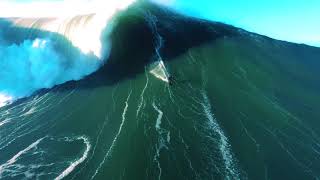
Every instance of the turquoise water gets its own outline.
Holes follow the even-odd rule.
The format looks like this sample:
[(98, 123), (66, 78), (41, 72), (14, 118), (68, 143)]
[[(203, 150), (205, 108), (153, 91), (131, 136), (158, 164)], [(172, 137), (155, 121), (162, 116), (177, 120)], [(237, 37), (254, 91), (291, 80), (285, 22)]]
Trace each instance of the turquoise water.
[[(184, 17), (148, 4), (142, 4), (131, 8), (119, 18), (119, 24), (114, 30), (111, 56), (107, 63), (95, 73), (79, 81), (74, 81), (45, 90), (0, 109), (0, 179), (7, 179), (181, 179), (317, 179), (320, 175), (320, 147), (319, 104), (320, 100), (319, 69), (320, 48), (277, 41), (228, 26)], [(152, 75), (149, 63), (160, 60), (164, 61), (165, 69), (173, 78), (170, 84)]]

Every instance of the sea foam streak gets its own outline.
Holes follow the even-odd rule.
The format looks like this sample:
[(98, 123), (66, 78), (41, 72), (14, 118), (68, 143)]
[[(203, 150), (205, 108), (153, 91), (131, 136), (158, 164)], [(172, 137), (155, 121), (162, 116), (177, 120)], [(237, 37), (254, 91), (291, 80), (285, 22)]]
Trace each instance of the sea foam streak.
[(34, 148), (45, 138), (42, 138), (38, 139), (38, 140), (34, 142), (26, 148), (20, 151), (9, 160), (5, 163), (1, 165), (0, 166), (0, 179), (2, 175), (2, 174), (6, 167), (7, 167), (16, 162), (20, 156), (26, 153), (33, 148)]
[[(62, 179), (67, 176), (80, 164), (86, 160), (91, 149), (91, 145), (89, 139), (85, 136), (84, 136), (57, 138), (46, 136), (35, 141), (25, 148), (21, 150), (3, 164), (0, 164), (0, 179), (3, 178), (14, 177), (19, 174), (23, 174), (27, 178), (34, 178), (42, 176), (50, 177), (52, 179), (52, 175), (57, 174), (59, 175), (54, 179)], [(59, 144), (69, 143), (82, 140), (85, 145), (85, 149), (81, 156), (77, 158), (70, 162), (69, 159), (60, 158), (56, 158), (50, 157), (50, 151)], [(44, 143), (48, 146), (43, 149), (39, 144)], [(25, 160), (31, 157), (35, 160), (31, 162)], [(55, 168), (43, 169), (44, 167), (53, 167)], [(39, 175), (38, 169), (42, 169), (42, 171)], [(60, 165), (64, 165), (61, 167), (66, 167), (65, 169), (61, 169)], [(47, 147), (51, 147), (49, 149)], [(70, 154), (67, 155), (70, 156)]]
[(206, 93), (204, 91), (201, 93), (204, 101), (205, 102), (201, 103), (202, 106), (206, 116), (208, 118), (208, 122), (209, 128), (213, 130), (218, 136), (220, 141), (219, 146), (220, 152), (224, 161), (225, 170), (226, 174), (225, 173), (226, 178), (224, 179), (240, 179), (240, 174), (238, 171), (237, 165), (235, 160), (234, 159), (233, 154), (231, 150), (231, 145), (230, 145), (226, 136), (213, 114), (211, 109), (212, 109), (209, 99)]
[(78, 140), (83, 140), (86, 146), (85, 152), (83, 154), (80, 158), (70, 164), (70, 166), (63, 171), (59, 176), (54, 179), (56, 180), (60, 180), (67, 176), (68, 175), (81, 163), (86, 159), (91, 148), (91, 145), (88, 139), (89, 138), (87, 138), (83, 136), (76, 138)]
[(7, 119), (4, 120), (0, 122), (0, 127), (4, 125), (5, 124), (9, 123), (10, 121)]

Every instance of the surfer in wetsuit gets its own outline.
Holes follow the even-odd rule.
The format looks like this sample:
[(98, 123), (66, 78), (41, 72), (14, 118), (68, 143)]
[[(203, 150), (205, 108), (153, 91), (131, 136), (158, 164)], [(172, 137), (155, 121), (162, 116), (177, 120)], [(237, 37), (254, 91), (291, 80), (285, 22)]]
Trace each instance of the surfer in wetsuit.
[(176, 83), (176, 80), (171, 74), (168, 78), (168, 82), (170, 86), (171, 86)]

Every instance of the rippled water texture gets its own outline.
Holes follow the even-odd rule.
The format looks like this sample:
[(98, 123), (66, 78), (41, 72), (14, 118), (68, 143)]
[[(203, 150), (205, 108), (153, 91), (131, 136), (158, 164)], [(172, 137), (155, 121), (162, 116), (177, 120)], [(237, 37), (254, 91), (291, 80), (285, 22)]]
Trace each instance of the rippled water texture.
[(112, 48), (107, 62), (98, 71), (79, 81), (75, 81), (40, 91), (28, 98), (21, 99), (0, 109), (0, 179), (164, 179), (317, 179), (320, 175), (320, 135), (319, 116), (320, 88), (319, 83), (320, 49), (275, 40), (226, 25), (185, 17), (147, 3), (133, 6), (120, 17), (111, 36)]

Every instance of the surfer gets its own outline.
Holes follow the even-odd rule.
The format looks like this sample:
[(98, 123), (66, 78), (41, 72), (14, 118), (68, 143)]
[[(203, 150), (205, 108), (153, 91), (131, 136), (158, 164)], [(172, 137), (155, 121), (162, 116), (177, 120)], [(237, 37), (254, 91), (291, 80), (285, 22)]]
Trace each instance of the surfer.
[(176, 79), (173, 77), (175, 76), (169, 75), (168, 80), (169, 85), (171, 86), (175, 84), (176, 83)]

